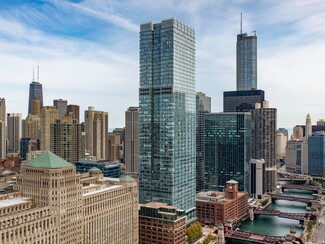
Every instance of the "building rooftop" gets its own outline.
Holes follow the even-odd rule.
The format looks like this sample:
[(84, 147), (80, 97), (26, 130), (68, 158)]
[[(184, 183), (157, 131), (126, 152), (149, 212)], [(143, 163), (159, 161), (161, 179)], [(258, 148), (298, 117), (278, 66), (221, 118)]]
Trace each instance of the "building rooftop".
[(234, 180), (230, 180), (225, 183), (229, 184), (238, 184), (238, 182)]
[(146, 204), (144, 204), (140, 205), (148, 208), (156, 208), (154, 209), (163, 208), (172, 209), (176, 209), (176, 207), (175, 206), (171, 206), (165, 203), (157, 202), (150, 202)]
[(135, 181), (135, 179), (127, 175), (123, 177), (120, 179), (123, 181)]
[(53, 153), (49, 151), (46, 151), (32, 160), (24, 164), (23, 166), (27, 167), (40, 168), (53, 169), (62, 168), (66, 168), (75, 167), (74, 165), (63, 159)]
[(113, 185), (115, 186), (111, 186), (107, 187), (97, 190), (89, 192), (83, 194), (84, 197), (87, 196), (103, 192), (119, 188), (123, 187), (120, 185)]
[(17, 197), (15, 198), (3, 200), (0, 200), (0, 208), (3, 208), (11, 206), (20, 204), (30, 202), (31, 200), (30, 198), (24, 197)]
[(96, 167), (92, 167), (92, 168), (87, 171), (89, 172), (103, 172), (101, 170)]

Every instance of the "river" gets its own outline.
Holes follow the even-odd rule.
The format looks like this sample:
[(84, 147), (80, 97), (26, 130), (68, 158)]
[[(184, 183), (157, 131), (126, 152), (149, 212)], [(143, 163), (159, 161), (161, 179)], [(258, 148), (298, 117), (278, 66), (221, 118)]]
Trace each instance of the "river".
[[(290, 233), (291, 226), (294, 226), (296, 228), (297, 232), (296, 236), (300, 236), (301, 232), (303, 231), (303, 227), (299, 227), (299, 221), (282, 218), (279, 218), (275, 216), (260, 216), (252, 222), (250, 221), (241, 226), (240, 230), (248, 231), (254, 233), (277, 236), (284, 236)], [(305, 213), (307, 204), (282, 200), (277, 200), (275, 203), (268, 206), (267, 209), (273, 210), (277, 210), (282, 212), (299, 213)], [(312, 198), (312, 192), (307, 191), (295, 190), (288, 190), (286, 189), (284, 193), (286, 195), (290, 195), (300, 197), (308, 198)], [(244, 243), (250, 243), (248, 242), (232, 240), (231, 243), (237, 243), (235, 244)]]

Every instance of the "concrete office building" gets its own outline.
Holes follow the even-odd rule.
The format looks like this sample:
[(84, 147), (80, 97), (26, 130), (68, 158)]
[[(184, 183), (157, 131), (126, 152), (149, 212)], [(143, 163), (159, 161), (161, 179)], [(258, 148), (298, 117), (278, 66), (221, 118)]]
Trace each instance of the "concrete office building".
[(23, 130), (22, 136), (25, 138), (29, 138), (33, 141), (38, 142), (40, 139), (40, 130), (41, 124), (40, 117), (37, 115), (28, 114), (28, 115), (24, 121), (23, 119), (22, 126), (22, 132)]
[(185, 211), (188, 223), (195, 221), (196, 155), (196, 102), (195, 79), (195, 35), (194, 30), (176, 19), (171, 18), (156, 24), (151, 22), (140, 25), (140, 74), (139, 105), (140, 109), (139, 116), (139, 177), (140, 203), (157, 202), (163, 202)]
[(262, 104), (265, 99), (265, 92), (262, 90), (242, 90), (238, 91), (225, 91), (223, 94), (223, 111), (226, 112), (249, 112), (253, 109), (255, 109), (255, 104), (258, 103)]
[(206, 96), (205, 94), (201, 92), (197, 92), (196, 97), (196, 120), (197, 118), (196, 125), (196, 192), (201, 192), (204, 188), (204, 181), (205, 174), (204, 176), (205, 166), (205, 114), (210, 113), (211, 113), (211, 97)]
[(308, 174), (314, 176), (316, 176), (325, 177), (325, 132), (323, 131), (321, 132), (316, 132), (312, 134), (313, 135), (308, 138)]
[(299, 140), (293, 139), (295, 140), (290, 140), (287, 142), (286, 151), (286, 157), (285, 161), (286, 169), (288, 172), (292, 172), (302, 174), (308, 174), (308, 142), (305, 140)]
[(22, 136), (22, 131), (21, 114), (19, 113), (8, 113), (7, 116), (7, 135), (8, 143), (7, 147), (8, 153), (19, 153), (20, 147), (20, 139)]
[(5, 159), (6, 157), (6, 118), (7, 114), (6, 113), (6, 105), (5, 100), (4, 98), (0, 98), (0, 159)]
[(255, 32), (254, 36), (248, 36), (247, 33), (243, 33), (241, 28), (241, 33), (237, 35), (236, 53), (236, 57), (237, 63), (236, 62), (237, 85), (237, 91), (244, 90), (248, 90), (257, 89), (257, 37)]
[(67, 115), (67, 102), (68, 104), (67, 100), (60, 99), (57, 99), (53, 100), (53, 105), (58, 111), (59, 115), (59, 119), (60, 119)]
[(138, 174), (139, 151), (139, 108), (137, 107), (129, 107), (127, 111), (125, 113), (125, 145), (124, 152), (125, 162), (126, 174), (134, 175), (137, 176)]
[(287, 140), (288, 140), (286, 135), (282, 132), (279, 130), (276, 131), (275, 146), (276, 146), (275, 150), (276, 158), (279, 159), (283, 159), (285, 158), (286, 148)]
[(81, 126), (76, 120), (68, 116), (66, 116), (61, 119), (55, 120), (55, 124), (51, 124), (50, 134), (51, 132), (51, 151), (55, 154), (69, 162), (76, 162), (80, 159), (85, 157), (84, 152), (82, 152), (81, 131)]
[(41, 112), (41, 129), (40, 134), (41, 150), (43, 151), (50, 150), (51, 148), (51, 134), (50, 127), (51, 129), (51, 124), (54, 124), (57, 119), (59, 119), (59, 116), (58, 111), (55, 107), (51, 106), (44, 106)]
[(303, 133), (304, 135), (303, 131), (303, 128), (300, 126), (295, 126), (293, 129), (292, 139), (295, 140), (302, 140), (303, 138)]
[(249, 173), (251, 154), (251, 126), (252, 122), (250, 113), (235, 113), (213, 113), (205, 115), (205, 189), (215, 191), (222, 191), (227, 183), (230, 179), (235, 179), (238, 183), (239, 190), (249, 192)]
[(140, 205), (139, 216), (139, 244), (144, 244), (161, 243), (168, 244), (166, 243), (181, 244), (186, 243), (186, 218), (184, 210), (178, 210), (175, 206), (170, 206), (164, 203), (153, 202), (149, 203)]
[(204, 192), (197, 193), (196, 198), (196, 205), (197, 217), (198, 221), (204, 225), (215, 226), (221, 223), (225, 225), (229, 219), (230, 223), (235, 223), (247, 215), (248, 209), (248, 192), (238, 192), (238, 181), (231, 180), (226, 183), (225, 192), (216, 192), (212, 191)]
[(250, 196), (255, 198), (262, 199), (263, 195), (266, 191), (265, 180), (265, 163), (264, 159), (252, 159), (250, 162)]
[(116, 161), (120, 162), (120, 161), (121, 151), (120, 153), (121, 146), (120, 142), (121, 142), (120, 138), (120, 134), (116, 133), (108, 133), (108, 146), (107, 144), (108, 150), (108, 160), (111, 161)]
[(265, 181), (266, 190), (271, 192), (271, 191), (275, 190), (276, 184), (276, 165), (275, 142), (276, 128), (277, 112), (277, 108), (269, 108), (268, 102), (264, 101), (263, 108), (258, 107), (257, 105), (256, 109), (252, 110), (252, 120), (253, 124), (252, 131), (252, 159), (265, 159), (266, 174)]
[(97, 111), (92, 107), (88, 107), (88, 110), (85, 110), (85, 122), (86, 144), (86, 150), (90, 156), (95, 156), (99, 159), (108, 159), (108, 145), (107, 147), (108, 139), (108, 113), (101, 111)]
[(0, 243), (86, 243), (93, 244), (103, 243), (117, 244), (121, 243), (130, 244), (138, 243), (138, 197), (136, 183), (132, 178), (125, 178), (112, 182), (104, 178), (100, 170), (89, 172), (89, 176), (82, 176), (76, 173), (75, 166), (48, 151), (22, 166), (20, 173), (17, 177), (17, 182), (14, 188), (17, 192), (0, 195)]

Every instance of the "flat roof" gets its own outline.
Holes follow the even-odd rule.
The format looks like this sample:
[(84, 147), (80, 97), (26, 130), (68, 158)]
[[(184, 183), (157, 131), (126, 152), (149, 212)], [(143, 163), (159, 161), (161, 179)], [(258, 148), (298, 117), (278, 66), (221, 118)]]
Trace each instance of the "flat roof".
[(120, 185), (113, 185), (115, 186), (110, 186), (105, 188), (90, 192), (86, 193), (83, 194), (84, 197), (87, 196), (93, 195), (99, 193), (112, 190), (115, 189), (123, 187)]
[(0, 208), (3, 208), (16, 205), (29, 202), (31, 201), (31, 199), (26, 197), (17, 197), (10, 199), (0, 200)]

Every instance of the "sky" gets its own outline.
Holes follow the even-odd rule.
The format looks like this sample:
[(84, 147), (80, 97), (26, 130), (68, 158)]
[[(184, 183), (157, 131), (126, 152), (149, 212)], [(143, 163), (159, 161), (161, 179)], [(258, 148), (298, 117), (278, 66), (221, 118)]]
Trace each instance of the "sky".
[(223, 91), (231, 91), (236, 89), (236, 39), (240, 29), (240, 13), (243, 12), (243, 31), (251, 35), (256, 31), (258, 40), (258, 89), (264, 89), (271, 107), (278, 108), (278, 127), (290, 128), (297, 124), (304, 124), (306, 116), (309, 112), (314, 125), (318, 119), (325, 118), (325, 0), (191, 0), (69, 0), (0, 0), (0, 97), (6, 98), (7, 113), (22, 113), (23, 118), (27, 117), (29, 84), (33, 77), (33, 67), (40, 66), (40, 81), (43, 85), (44, 105), (53, 105), (53, 99), (67, 99), (69, 104), (79, 104), (81, 116), (89, 106), (94, 106), (96, 110), (107, 111), (109, 115), (109, 128), (124, 127), (124, 113), (129, 106), (138, 106), (139, 72), (139, 27), (141, 23), (150, 21), (157, 23), (166, 18), (175, 17), (195, 29), (196, 33), (196, 90), (203, 92), (212, 98), (212, 112), (222, 112), (223, 104)]

